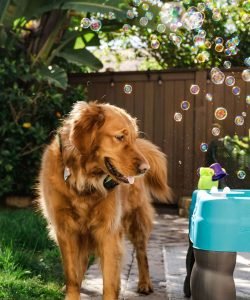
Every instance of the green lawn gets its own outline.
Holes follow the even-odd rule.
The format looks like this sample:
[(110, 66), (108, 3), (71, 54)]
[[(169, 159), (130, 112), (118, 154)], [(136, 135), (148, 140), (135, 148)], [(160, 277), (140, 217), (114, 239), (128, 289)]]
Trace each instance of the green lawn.
[(28, 209), (16, 210), (0, 209), (0, 300), (10, 300), (14, 299), (19, 300), (44, 299), (52, 300), (63, 299), (63, 294), (61, 291), (63, 284), (63, 273), (61, 265), (60, 256), (58, 249), (53, 242), (48, 239), (45, 222), (40, 215)]

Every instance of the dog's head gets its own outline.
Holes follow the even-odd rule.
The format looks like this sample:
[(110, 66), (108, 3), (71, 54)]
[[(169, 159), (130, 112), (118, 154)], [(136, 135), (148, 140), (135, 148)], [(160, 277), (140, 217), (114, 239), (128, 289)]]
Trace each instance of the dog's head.
[(149, 168), (148, 162), (138, 148), (136, 142), (138, 135), (138, 130), (135, 119), (133, 118), (122, 109), (108, 104), (99, 104), (95, 103), (86, 104), (83, 102), (79, 102), (75, 105), (71, 114), (73, 122), (70, 137), (71, 142), (78, 150), (81, 154), (85, 166), (88, 171), (91, 169), (101, 169), (103, 173), (108, 174), (115, 180), (119, 182), (130, 183), (134, 183), (134, 177), (145, 173)]

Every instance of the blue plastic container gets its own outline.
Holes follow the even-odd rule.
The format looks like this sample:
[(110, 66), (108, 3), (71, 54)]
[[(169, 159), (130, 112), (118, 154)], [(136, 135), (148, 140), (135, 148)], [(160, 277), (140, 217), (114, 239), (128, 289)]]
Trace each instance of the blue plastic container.
[(228, 193), (224, 193), (220, 190), (214, 193), (204, 190), (197, 190), (193, 193), (190, 211), (189, 234), (194, 248), (211, 251), (238, 252), (250, 252), (250, 190), (232, 190)]

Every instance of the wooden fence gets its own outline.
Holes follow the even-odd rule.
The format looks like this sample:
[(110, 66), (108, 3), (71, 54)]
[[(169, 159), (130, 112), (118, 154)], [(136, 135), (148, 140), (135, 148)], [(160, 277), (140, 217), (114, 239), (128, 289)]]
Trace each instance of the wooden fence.
[[(70, 76), (70, 84), (81, 84), (86, 87), (89, 100), (97, 100), (111, 103), (126, 109), (129, 113), (138, 118), (140, 129), (145, 132), (146, 136), (161, 148), (167, 154), (169, 163), (169, 180), (176, 197), (190, 195), (197, 185), (198, 180), (197, 169), (205, 164), (205, 153), (200, 150), (200, 144), (204, 142), (209, 144), (211, 140), (225, 136), (237, 134), (241, 136), (249, 134), (250, 120), (250, 106), (246, 102), (246, 96), (250, 94), (250, 84), (241, 79), (241, 69), (230, 70), (224, 70), (225, 75), (233, 75), (236, 80), (235, 85), (241, 88), (240, 95), (236, 96), (232, 94), (232, 88), (224, 84), (215, 86), (209, 79), (209, 71), (181, 70), (158, 72), (130, 72), (108, 73), (74, 74)], [(221, 122), (214, 117), (214, 112), (217, 107), (226, 107), (228, 115), (226, 119)], [(235, 116), (242, 115), (242, 111), (246, 113), (245, 121), (243, 126), (236, 126), (234, 122)], [(210, 133), (215, 123), (221, 127), (221, 133), (217, 138)], [(200, 86), (200, 92), (196, 95), (190, 94), (190, 87), (193, 83)], [(185, 111), (181, 110), (180, 103), (184, 100), (190, 101), (190, 108)], [(130, 84), (133, 89), (132, 94), (126, 94), (123, 89), (125, 84)], [(174, 117), (175, 112), (181, 112), (183, 117), (181, 122), (175, 122)], [(212, 93), (213, 101), (206, 101), (205, 93)]]

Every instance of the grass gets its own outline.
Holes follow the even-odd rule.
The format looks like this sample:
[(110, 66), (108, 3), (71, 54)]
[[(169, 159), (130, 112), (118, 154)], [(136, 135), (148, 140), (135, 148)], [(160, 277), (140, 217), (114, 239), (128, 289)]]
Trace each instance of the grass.
[(52, 300), (63, 299), (63, 294), (61, 290), (63, 283), (63, 274), (59, 251), (56, 245), (48, 239), (45, 221), (43, 220), (41, 216), (28, 209), (16, 210), (2, 209), (0, 212), (0, 300), (21, 300), (44, 299)]

